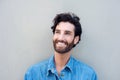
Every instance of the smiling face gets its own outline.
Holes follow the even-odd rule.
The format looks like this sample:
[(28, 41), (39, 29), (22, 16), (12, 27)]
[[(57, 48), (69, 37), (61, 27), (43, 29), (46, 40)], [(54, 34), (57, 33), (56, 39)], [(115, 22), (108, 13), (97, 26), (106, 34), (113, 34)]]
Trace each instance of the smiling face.
[(77, 43), (79, 39), (78, 35), (76, 38), (75, 35), (74, 30), (75, 32), (74, 27), (74, 25), (68, 22), (60, 22), (56, 27), (53, 38), (53, 43), (55, 51), (61, 54), (63, 54), (69, 52), (73, 47), (73, 45)]

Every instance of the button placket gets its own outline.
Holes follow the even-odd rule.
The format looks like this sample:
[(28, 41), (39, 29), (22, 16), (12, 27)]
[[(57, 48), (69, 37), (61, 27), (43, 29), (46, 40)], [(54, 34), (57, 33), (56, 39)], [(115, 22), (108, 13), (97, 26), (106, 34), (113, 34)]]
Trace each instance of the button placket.
[(60, 76), (63, 77), (65, 76), (64, 72), (61, 72)]

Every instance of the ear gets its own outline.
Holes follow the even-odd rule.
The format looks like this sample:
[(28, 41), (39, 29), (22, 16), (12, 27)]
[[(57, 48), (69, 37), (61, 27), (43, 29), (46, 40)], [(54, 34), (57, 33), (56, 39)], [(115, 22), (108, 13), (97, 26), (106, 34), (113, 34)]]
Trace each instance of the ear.
[(76, 36), (74, 39), (74, 44), (77, 44), (79, 40), (79, 36)]

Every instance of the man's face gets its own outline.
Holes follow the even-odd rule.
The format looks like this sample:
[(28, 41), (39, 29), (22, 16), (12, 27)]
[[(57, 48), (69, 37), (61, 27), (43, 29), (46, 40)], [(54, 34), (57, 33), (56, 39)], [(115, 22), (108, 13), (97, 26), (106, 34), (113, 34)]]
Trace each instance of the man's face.
[(60, 22), (56, 27), (53, 38), (53, 43), (55, 51), (61, 54), (63, 54), (70, 51), (73, 47), (74, 44), (76, 44), (74, 34), (75, 36), (74, 31), (74, 25), (68, 22)]

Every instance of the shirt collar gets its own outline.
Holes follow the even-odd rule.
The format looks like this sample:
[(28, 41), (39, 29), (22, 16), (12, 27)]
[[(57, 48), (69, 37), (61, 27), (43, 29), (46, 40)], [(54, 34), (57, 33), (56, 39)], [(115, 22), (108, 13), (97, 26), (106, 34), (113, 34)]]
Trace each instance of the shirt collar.
[[(55, 69), (54, 56), (53, 56), (49, 59), (48, 63), (47, 76), (51, 73), (55, 73)], [(73, 57), (71, 55), (70, 58), (68, 62), (65, 66), (64, 69), (66, 68), (70, 70), (72, 73), (73, 71)]]
[(47, 73), (47, 77), (50, 73), (54, 73), (55, 68), (54, 57), (53, 55), (52, 58), (51, 56), (48, 62), (48, 66)]
[(66, 68), (68, 68), (72, 73), (73, 71), (73, 57), (71, 55), (70, 58), (68, 62), (65, 67)]

